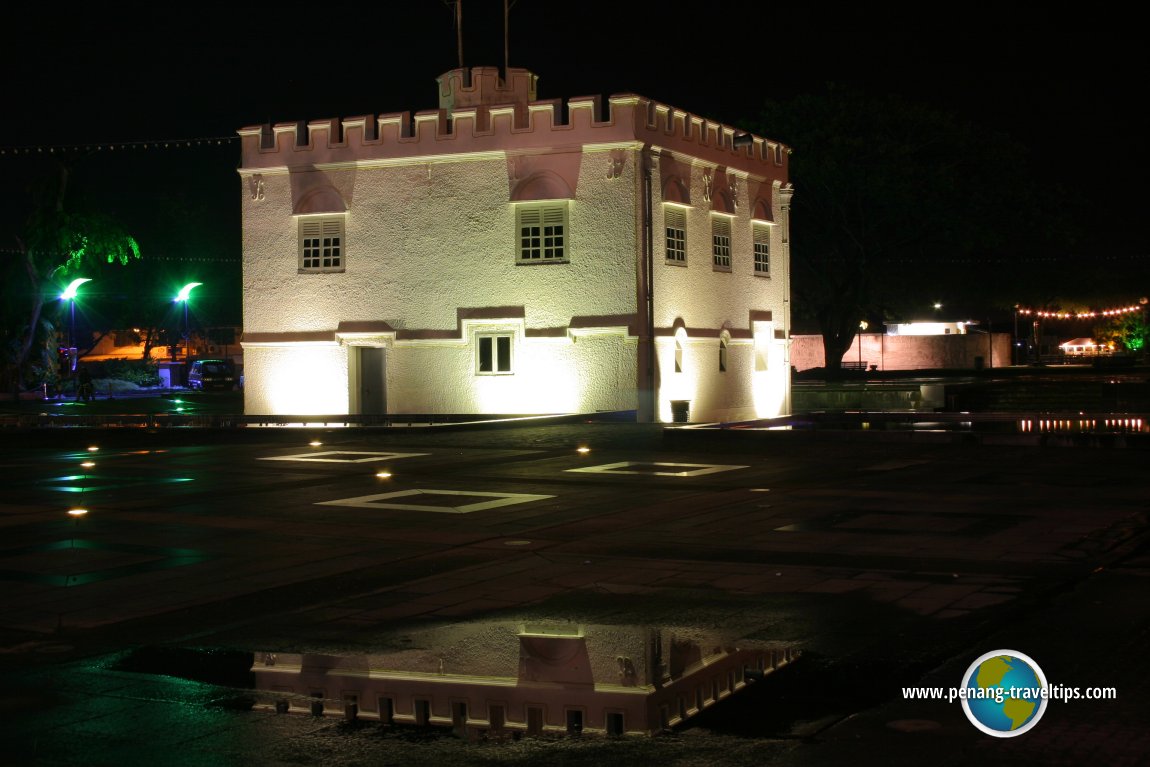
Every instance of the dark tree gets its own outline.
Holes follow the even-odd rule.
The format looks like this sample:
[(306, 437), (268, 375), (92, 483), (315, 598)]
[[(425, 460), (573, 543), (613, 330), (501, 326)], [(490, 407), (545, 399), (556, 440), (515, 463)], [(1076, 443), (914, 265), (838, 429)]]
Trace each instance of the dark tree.
[(43, 354), (33, 355), (33, 350), (45, 346), (55, 327), (42, 316), (46, 300), (58, 293), (62, 283), (84, 270), (95, 269), (107, 264), (123, 265), (140, 258), (139, 245), (117, 220), (101, 212), (84, 209), (69, 197), (70, 170), (62, 161), (40, 166), (40, 173), (30, 185), (25, 196), (27, 218), (10, 236), (11, 247), (5, 250), (4, 323), (3, 373), (14, 392), (19, 390), (33, 356), (40, 358)]
[(792, 279), (798, 317), (816, 321), (824, 342), (826, 369), (837, 369), (864, 319), (870, 322), (910, 319), (929, 313), (936, 300), (979, 318), (993, 306), (1007, 307), (1019, 299), (1012, 285), (1027, 278), (1028, 254), (1039, 253), (1052, 238), (1065, 247), (1069, 240), (1061, 225), (1043, 216), (1049, 191), (1032, 179), (1027, 153), (1003, 135), (982, 129), (937, 109), (891, 96), (878, 98), (832, 86), (824, 92), (766, 104), (752, 130), (791, 146), (791, 179), (796, 189), (792, 211)]

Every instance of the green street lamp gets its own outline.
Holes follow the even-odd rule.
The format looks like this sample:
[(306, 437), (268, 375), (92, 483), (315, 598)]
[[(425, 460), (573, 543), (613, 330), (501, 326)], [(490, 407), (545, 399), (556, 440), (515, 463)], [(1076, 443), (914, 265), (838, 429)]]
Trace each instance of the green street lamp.
[(200, 282), (191, 282), (182, 287), (173, 301), (177, 303), (182, 302), (184, 307), (184, 326), (182, 336), (185, 341), (185, 359), (188, 359), (190, 351), (188, 341), (189, 331), (188, 305), (190, 298), (190, 294), (193, 289), (204, 284)]
[[(70, 311), (69, 349), (75, 348), (74, 337), (75, 313), (75, 300), (78, 289), (82, 284), (91, 281), (91, 278), (78, 278), (73, 280), (61, 294), (59, 299), (69, 301)], [(72, 362), (73, 370), (75, 366), (75, 359)]]

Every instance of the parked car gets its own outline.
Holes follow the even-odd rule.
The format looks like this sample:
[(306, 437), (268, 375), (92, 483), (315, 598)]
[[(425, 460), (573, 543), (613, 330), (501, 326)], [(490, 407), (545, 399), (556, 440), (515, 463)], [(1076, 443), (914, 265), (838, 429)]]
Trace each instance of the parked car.
[(197, 390), (229, 390), (235, 387), (236, 383), (235, 365), (232, 361), (224, 359), (199, 359), (192, 362), (187, 377), (187, 384), (190, 389)]

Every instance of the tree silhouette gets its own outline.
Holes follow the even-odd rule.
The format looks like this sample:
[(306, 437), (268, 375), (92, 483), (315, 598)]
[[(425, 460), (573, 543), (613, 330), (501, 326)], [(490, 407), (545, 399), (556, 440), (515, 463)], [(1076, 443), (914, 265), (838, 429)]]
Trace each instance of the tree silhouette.
[(1028, 153), (1005, 136), (984, 130), (937, 109), (893, 96), (877, 97), (829, 85), (824, 93), (799, 96), (784, 102), (767, 101), (757, 121), (745, 121), (752, 130), (791, 146), (791, 179), (796, 189), (792, 209), (792, 279), (798, 317), (816, 321), (824, 342), (826, 369), (837, 369), (864, 319), (871, 322), (921, 318), (936, 301), (981, 318), (990, 306), (1009, 306), (1019, 298), (1014, 287), (1026, 279), (1030, 291), (1040, 286), (1027, 272), (1028, 254), (1045, 252), (1052, 240), (1064, 249), (1070, 240), (1068, 229), (1047, 214), (1052, 187), (1042, 188), (1030, 173)]
[(5, 251), (5, 262), (3, 375), (16, 394), (23, 382), (35, 348), (45, 345), (56, 328), (43, 317), (44, 302), (59, 291), (60, 283), (81, 270), (94, 269), (107, 264), (125, 265), (140, 258), (140, 249), (135, 239), (112, 217), (103, 213), (83, 210), (69, 199), (70, 167), (58, 160), (52, 160), (49, 171), (41, 173), (28, 191), (29, 212), (23, 226), (11, 239), (15, 247)]

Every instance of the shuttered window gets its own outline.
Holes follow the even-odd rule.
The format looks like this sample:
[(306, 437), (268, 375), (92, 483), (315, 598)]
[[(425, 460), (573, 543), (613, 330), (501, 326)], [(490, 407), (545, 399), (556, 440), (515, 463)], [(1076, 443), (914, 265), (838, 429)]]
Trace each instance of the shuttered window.
[(720, 269), (731, 269), (731, 228), (729, 219), (715, 216), (712, 220), (712, 240), (713, 262), (714, 267)]
[(518, 261), (530, 263), (549, 261), (565, 261), (568, 257), (566, 237), (567, 227), (567, 203), (542, 205), (521, 205), (517, 207), (518, 251)]
[(344, 270), (344, 221), (341, 217), (301, 218), (299, 222), (299, 271), (304, 272), (339, 272)]
[(686, 212), (681, 208), (665, 205), (664, 210), (666, 260), (677, 263), (686, 263), (686, 237), (685, 226)]
[(753, 228), (753, 239), (754, 273), (760, 275), (769, 275), (770, 271), (770, 226), (755, 224)]

